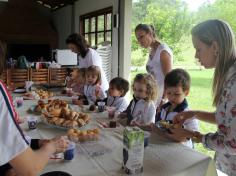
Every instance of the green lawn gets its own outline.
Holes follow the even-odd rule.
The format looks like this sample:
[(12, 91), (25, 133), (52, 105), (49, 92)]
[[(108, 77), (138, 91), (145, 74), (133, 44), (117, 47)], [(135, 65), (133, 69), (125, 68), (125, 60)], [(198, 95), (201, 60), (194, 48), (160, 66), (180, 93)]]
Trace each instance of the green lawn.
[[(214, 111), (214, 107), (212, 105), (212, 97), (211, 88), (212, 82), (213, 70), (203, 70), (199, 71), (188, 71), (191, 76), (192, 81), (191, 86), (191, 90), (188, 99), (189, 104), (191, 109), (201, 110), (210, 111)], [(216, 127), (215, 125), (203, 122), (200, 122), (200, 131), (204, 134), (210, 132), (214, 132), (216, 131)], [(213, 157), (214, 153), (215, 152), (207, 150), (201, 145), (203, 144), (196, 144), (196, 150), (203, 153), (207, 154)]]
[[(212, 82), (213, 70), (188, 70), (189, 73), (191, 77), (191, 88), (190, 93), (187, 99), (190, 107), (190, 109), (197, 110), (214, 111), (214, 109), (212, 106), (212, 99), (211, 88)], [(215, 132), (216, 130), (216, 126), (208, 123), (202, 122), (200, 122), (200, 131), (204, 134), (210, 132)], [(214, 153), (214, 152), (206, 150), (207, 149), (203, 148), (202, 144), (196, 144), (195, 146), (197, 151), (204, 153), (212, 157), (213, 157)], [(143, 70), (141, 71), (133, 71), (130, 76), (130, 80), (133, 80), (133, 78), (137, 73), (146, 72)], [(131, 98), (131, 96), (129, 93), (129, 98)]]

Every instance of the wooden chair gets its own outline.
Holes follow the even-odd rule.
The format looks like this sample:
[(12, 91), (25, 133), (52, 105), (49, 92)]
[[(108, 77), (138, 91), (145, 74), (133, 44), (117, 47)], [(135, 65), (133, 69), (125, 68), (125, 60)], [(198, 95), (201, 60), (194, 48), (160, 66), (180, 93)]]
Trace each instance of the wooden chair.
[(4, 70), (1, 76), (0, 75), (0, 79), (7, 85), (9, 84), (8, 81), (7, 77), (8, 79), (8, 70)]
[(67, 75), (67, 69), (65, 68), (59, 68), (61, 69), (57, 68), (51, 68), (50, 71), (50, 79), (49, 84), (56, 85), (63, 85), (65, 84), (65, 80)]
[(29, 79), (29, 69), (10, 69), (12, 70), (8, 70), (7, 73), (7, 78), (9, 78), (9, 81), (7, 81), (7, 84), (14, 83), (14, 86), (17, 87), (24, 87), (25, 83), (25, 81), (28, 81)]
[(35, 85), (44, 84), (48, 84), (49, 80), (49, 69), (29, 69), (31, 70), (30, 73), (30, 80), (34, 82)]

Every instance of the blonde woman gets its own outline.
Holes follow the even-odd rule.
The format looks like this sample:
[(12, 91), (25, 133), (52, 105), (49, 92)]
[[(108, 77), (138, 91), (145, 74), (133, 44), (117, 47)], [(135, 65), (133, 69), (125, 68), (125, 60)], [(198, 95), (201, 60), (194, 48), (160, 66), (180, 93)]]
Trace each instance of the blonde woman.
[(179, 113), (174, 119), (174, 123), (183, 124), (188, 119), (194, 117), (200, 120), (216, 124), (218, 128), (217, 132), (205, 134), (187, 132), (183, 134), (187, 137), (193, 136), (197, 141), (202, 142), (205, 147), (210, 149), (216, 151), (216, 164), (218, 169), (231, 176), (236, 175), (236, 52), (234, 36), (231, 27), (226, 22), (219, 20), (207, 20), (195, 26), (192, 30), (192, 38), (193, 44), (196, 50), (196, 54), (195, 56), (205, 68), (215, 68), (212, 90), (213, 92), (213, 104), (216, 108), (216, 112), (191, 111)]
[(144, 24), (140, 24), (136, 26), (135, 30), (135, 34), (138, 41), (141, 47), (146, 48), (150, 48), (150, 50), (148, 60), (146, 64), (146, 69), (148, 73), (153, 75), (157, 83), (158, 89), (158, 96), (156, 101), (155, 99), (155, 103), (157, 107), (160, 107), (164, 102), (163, 103), (164, 93), (164, 80), (165, 76), (168, 72), (172, 70), (173, 60), (173, 55), (172, 51), (168, 46), (167, 44), (163, 43), (161, 43), (160, 39), (159, 41), (155, 33), (154, 27), (152, 25)]

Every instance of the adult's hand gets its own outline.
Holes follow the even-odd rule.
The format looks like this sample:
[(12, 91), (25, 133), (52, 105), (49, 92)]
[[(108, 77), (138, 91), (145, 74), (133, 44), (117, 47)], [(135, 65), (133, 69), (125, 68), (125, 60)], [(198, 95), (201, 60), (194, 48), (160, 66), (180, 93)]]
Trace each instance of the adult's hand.
[(186, 111), (184, 112), (178, 113), (173, 119), (173, 124), (179, 124), (177, 125), (182, 126), (186, 120), (192, 118), (194, 115), (194, 111)]
[(151, 123), (150, 126), (152, 132), (163, 136), (165, 135), (165, 132), (161, 131), (156, 125), (157, 124)]
[(157, 124), (151, 123), (150, 125), (152, 132), (158, 133), (162, 130), (158, 130), (160, 129), (155, 125)]
[(57, 137), (50, 140), (51, 141), (46, 144), (47, 145), (53, 145), (55, 148), (55, 153), (60, 153), (64, 152), (67, 148), (69, 144), (69, 141), (67, 137), (65, 136), (59, 136), (61, 137)]
[(193, 137), (195, 133), (192, 131), (187, 130), (183, 128), (179, 128), (175, 129), (170, 129), (170, 132), (172, 133), (166, 133), (166, 136), (171, 139), (177, 142), (184, 142), (191, 138), (193, 138)]
[(39, 148), (40, 148), (50, 142), (50, 140), (48, 139), (40, 139), (38, 142)]
[[(17, 174), (24, 176), (34, 175), (38, 175), (40, 171), (42, 171), (45, 166), (48, 162), (51, 155), (55, 153), (59, 153), (63, 152), (67, 149), (69, 142), (67, 138), (63, 136), (62, 137), (58, 137), (51, 140), (40, 148), (40, 149), (34, 151), (29, 147), (25, 150), (13, 158), (10, 162), (11, 166), (13, 167)], [(36, 162), (31, 162), (33, 161), (38, 161)]]
[(166, 131), (165, 132), (160, 130), (155, 124), (151, 124), (152, 132), (153, 132), (168, 138), (176, 142), (183, 142), (187, 140), (187, 138), (192, 138), (194, 134), (194, 132), (192, 131), (187, 130), (182, 128), (170, 129)]

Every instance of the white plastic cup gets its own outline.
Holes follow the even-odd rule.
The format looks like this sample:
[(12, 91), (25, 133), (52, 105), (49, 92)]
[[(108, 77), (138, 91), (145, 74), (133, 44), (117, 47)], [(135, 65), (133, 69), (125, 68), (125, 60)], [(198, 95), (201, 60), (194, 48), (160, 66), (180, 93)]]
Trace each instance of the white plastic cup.
[(36, 129), (37, 127), (38, 120), (37, 117), (33, 116), (28, 116), (27, 118), (28, 126), (30, 130)]

